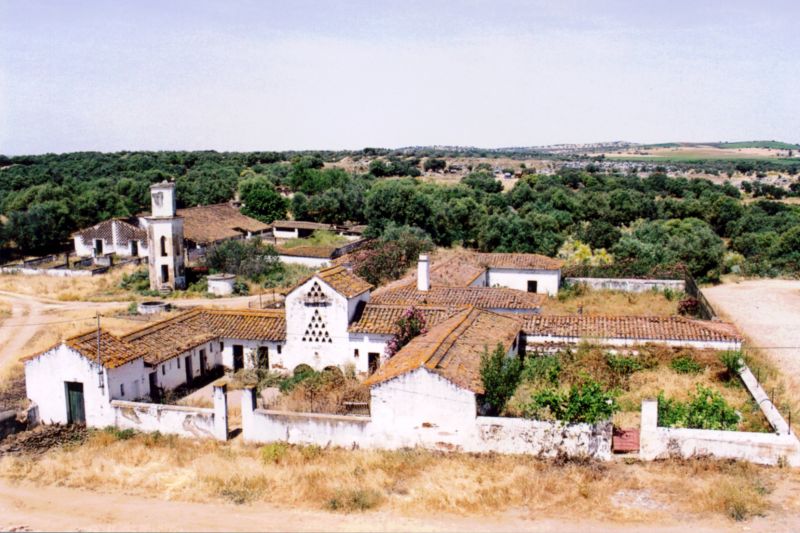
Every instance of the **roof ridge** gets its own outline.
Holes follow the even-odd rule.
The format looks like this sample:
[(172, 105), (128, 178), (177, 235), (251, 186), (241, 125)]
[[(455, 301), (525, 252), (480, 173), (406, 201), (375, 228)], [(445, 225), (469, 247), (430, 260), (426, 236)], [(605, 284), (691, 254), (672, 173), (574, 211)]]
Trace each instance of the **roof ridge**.
[[(469, 306), (462, 311), (463, 317), (459, 317), (458, 312), (447, 320), (452, 320), (459, 318), (456, 324), (452, 326), (444, 336), (443, 340), (437, 344), (430, 356), (426, 360), (423, 365), (431, 369), (435, 369), (443, 359), (449, 350), (458, 339), (458, 336), (453, 334), (459, 329), (462, 331), (475, 321), (474, 313), (477, 309), (473, 306)], [(443, 352), (439, 353), (441, 348), (444, 348)], [(470, 318), (469, 323), (464, 324)], [(428, 363), (434, 363), (431, 365)]]
[(139, 339), (143, 334), (161, 330), (169, 325), (201, 314), (202, 310), (201, 308), (195, 308), (183, 312), (178, 315), (164, 319), (155, 323), (147, 325), (140, 329), (136, 330), (124, 335), (120, 338), (126, 341)]

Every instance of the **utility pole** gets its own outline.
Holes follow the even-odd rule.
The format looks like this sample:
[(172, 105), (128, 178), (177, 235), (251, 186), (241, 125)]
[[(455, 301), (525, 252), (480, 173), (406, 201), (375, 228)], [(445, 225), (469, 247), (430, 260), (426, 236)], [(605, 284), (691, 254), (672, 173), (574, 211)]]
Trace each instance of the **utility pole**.
[(100, 320), (100, 315), (98, 310), (96, 313), (96, 321), (97, 329), (96, 333), (97, 353), (97, 363), (99, 367), (98, 372), (98, 376), (99, 386), (102, 390), (104, 387), (103, 372), (103, 368), (101, 354), (101, 343)]

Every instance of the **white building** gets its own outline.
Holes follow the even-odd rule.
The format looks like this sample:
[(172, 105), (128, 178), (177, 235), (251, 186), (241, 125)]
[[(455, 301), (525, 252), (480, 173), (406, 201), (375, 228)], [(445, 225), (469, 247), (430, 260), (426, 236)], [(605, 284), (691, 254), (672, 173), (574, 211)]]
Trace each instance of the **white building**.
[(83, 257), (98, 257), (108, 254), (114, 254), (121, 257), (147, 257), (148, 253), (147, 232), (136, 224), (136, 220), (116, 219), (111, 219), (75, 233), (72, 236), (76, 255)]

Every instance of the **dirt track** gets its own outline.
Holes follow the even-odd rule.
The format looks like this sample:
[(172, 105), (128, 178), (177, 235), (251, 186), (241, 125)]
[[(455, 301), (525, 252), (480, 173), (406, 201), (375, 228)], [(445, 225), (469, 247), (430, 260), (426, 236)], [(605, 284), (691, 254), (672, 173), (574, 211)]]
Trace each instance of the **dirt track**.
[(800, 386), (800, 280), (750, 280), (737, 283), (725, 283), (702, 291), (720, 316), (734, 322), (743, 334), (747, 336), (754, 346), (762, 347), (775, 363), (794, 384)]
[[(724, 519), (706, 523), (677, 523), (664, 525), (642, 524), (627, 524), (544, 519), (532, 520), (515, 513), (506, 513), (495, 516), (478, 516), (468, 517), (445, 515), (422, 518), (406, 517), (388, 512), (375, 512), (344, 514), (321, 511), (288, 509), (263, 504), (239, 506), (229, 504), (168, 501), (121, 494), (109, 494), (59, 487), (42, 487), (25, 484), (19, 485), (0, 479), (0, 530), (72, 531), (77, 530), (107, 531), (415, 531), (581, 531), (588, 533), (611, 531), (629, 532), (647, 530), (653, 532), (684, 532), (689, 527), (696, 533), (731, 530), (734, 524)], [(746, 524), (752, 529), (789, 530), (793, 529), (782, 521), (767, 523), (760, 520)]]

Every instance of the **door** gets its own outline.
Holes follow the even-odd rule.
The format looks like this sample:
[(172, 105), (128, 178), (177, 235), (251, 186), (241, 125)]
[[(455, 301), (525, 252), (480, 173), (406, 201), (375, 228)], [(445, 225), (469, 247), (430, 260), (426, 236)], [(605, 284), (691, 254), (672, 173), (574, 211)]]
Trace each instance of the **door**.
[(69, 424), (85, 424), (85, 411), (83, 387), (83, 383), (73, 382), (65, 382), (67, 401), (67, 420)]
[(133, 257), (137, 257), (139, 253), (138, 250), (138, 241), (132, 239), (131, 244), (131, 256)]
[(161, 268), (161, 280), (162, 284), (167, 284), (169, 281), (169, 269), (168, 265), (162, 265)]
[(194, 377), (193, 374), (192, 363), (192, 359), (191, 355), (185, 357), (184, 361), (185, 365), (186, 379), (186, 383), (189, 384), (191, 383)]
[(157, 373), (152, 371), (149, 376), (150, 397), (152, 401), (157, 403), (160, 399), (159, 390), (157, 380)]
[(527, 292), (536, 293), (538, 288), (538, 282), (534, 280), (530, 280), (528, 281), (527, 282)]
[(95, 256), (101, 256), (103, 253), (103, 240), (101, 239), (95, 239), (95, 247), (94, 245), (95, 251)]
[(243, 368), (243, 360), (244, 362), (243, 353), (243, 345), (233, 345), (233, 367), (234, 371), (238, 370)]
[(204, 349), (199, 351), (200, 376), (204, 376), (206, 371), (207, 364), (206, 357), (206, 353)]

